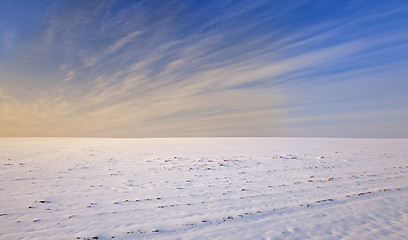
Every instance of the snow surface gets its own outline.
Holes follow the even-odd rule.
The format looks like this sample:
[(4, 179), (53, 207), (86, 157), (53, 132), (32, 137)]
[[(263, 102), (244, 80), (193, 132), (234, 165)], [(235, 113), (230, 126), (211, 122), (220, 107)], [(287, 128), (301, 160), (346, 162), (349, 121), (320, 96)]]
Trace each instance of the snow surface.
[(309, 239), (408, 239), (408, 139), (346, 139), (302, 138), (190, 138), (168, 139), (101, 139), (67, 138), (2, 138), (0, 144), (0, 239)]

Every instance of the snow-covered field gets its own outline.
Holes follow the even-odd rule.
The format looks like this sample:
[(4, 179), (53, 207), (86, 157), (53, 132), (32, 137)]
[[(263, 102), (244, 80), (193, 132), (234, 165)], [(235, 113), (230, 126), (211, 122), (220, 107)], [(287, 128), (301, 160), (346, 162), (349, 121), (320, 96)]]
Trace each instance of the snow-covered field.
[(309, 239), (408, 239), (408, 139), (346, 139), (302, 138), (190, 138), (168, 139), (98, 139), (64, 138), (2, 138), (0, 144), (0, 239)]

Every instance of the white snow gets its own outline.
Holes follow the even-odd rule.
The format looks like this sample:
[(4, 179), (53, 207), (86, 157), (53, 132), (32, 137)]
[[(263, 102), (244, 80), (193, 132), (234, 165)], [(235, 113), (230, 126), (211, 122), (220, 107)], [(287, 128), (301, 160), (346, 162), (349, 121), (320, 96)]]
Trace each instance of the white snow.
[(336, 139), (314, 138), (189, 138), (167, 139), (15, 138), (1, 138), (0, 146), (0, 239), (200, 239), (406, 239), (408, 235), (408, 139)]

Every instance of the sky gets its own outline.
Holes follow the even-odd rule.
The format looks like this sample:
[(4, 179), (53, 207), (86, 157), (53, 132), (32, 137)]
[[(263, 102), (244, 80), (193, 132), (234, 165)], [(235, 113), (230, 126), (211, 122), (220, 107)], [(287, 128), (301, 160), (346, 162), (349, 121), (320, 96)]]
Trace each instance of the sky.
[(0, 4), (0, 137), (261, 137), (408, 137), (408, 1), (363, 0), (235, 1), (225, 0), (193, 1), (149, 0), (144, 1), (62, 0), (2, 0)]

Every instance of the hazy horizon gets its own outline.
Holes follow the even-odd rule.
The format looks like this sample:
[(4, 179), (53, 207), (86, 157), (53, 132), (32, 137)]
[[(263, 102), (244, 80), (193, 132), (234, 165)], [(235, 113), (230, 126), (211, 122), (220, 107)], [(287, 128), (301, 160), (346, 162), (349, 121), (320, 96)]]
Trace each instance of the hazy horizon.
[(121, 138), (214, 137), (337, 137), (370, 138), (408, 138), (408, 30), (408, 3), (404, 1), (162, 1), (7, 1), (0, 1), (0, 137), (108, 137)]

